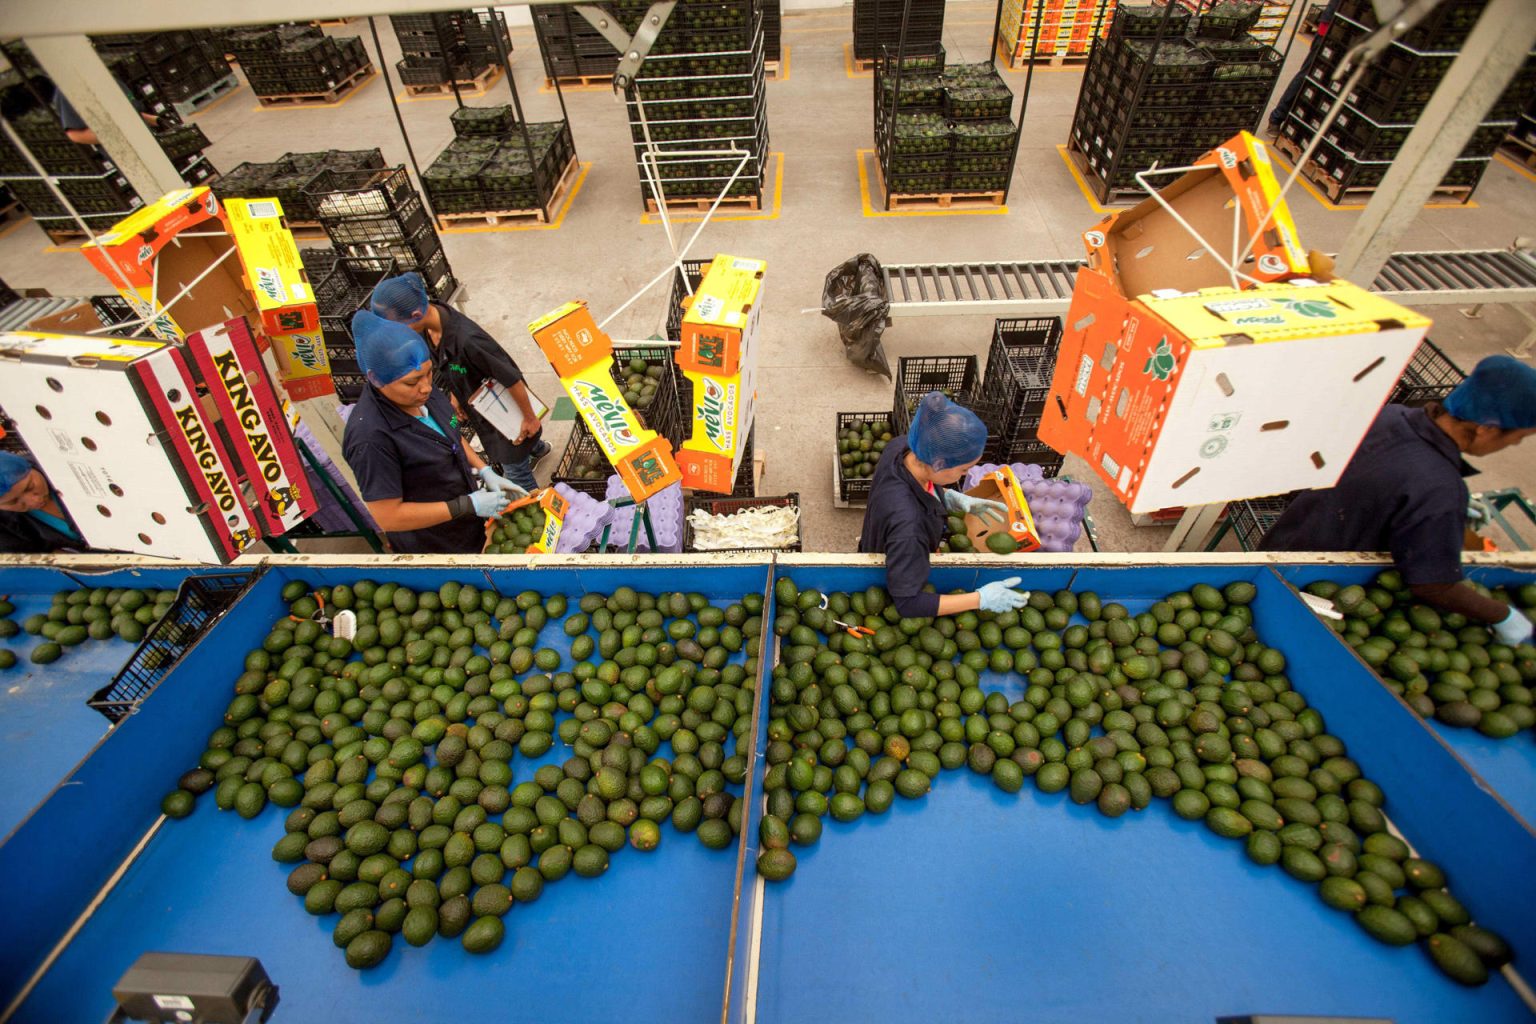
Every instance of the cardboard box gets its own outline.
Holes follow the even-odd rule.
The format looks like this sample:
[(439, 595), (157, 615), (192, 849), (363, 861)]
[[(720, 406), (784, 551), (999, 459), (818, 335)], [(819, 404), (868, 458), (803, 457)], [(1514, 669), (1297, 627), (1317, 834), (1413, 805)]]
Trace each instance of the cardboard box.
[(274, 335), (319, 331), (317, 306), (294, 239), (288, 229), (279, 200), (230, 198), (223, 203), (223, 218), (234, 241), (245, 277), (246, 286), (256, 303), (262, 329)]
[(988, 537), (997, 532), (1004, 532), (1011, 536), (1018, 546), (1015, 553), (1034, 551), (1040, 547), (1038, 532), (1026, 499), (1011, 467), (1002, 466), (983, 476), (976, 486), (965, 492), (971, 496), (1004, 503), (1008, 510), (1008, 521), (1000, 527), (993, 527), (976, 515), (968, 513), (964, 518), (968, 536), (975, 551), (984, 553), (989, 550), (986, 545)]
[(160, 341), (15, 332), (0, 335), (0, 401), (90, 547), (197, 561), (229, 562), (259, 536), (238, 484), (239, 471), (198, 399), (197, 384), (178, 348)]
[(1058, 451), (1082, 456), (1134, 513), (1242, 499), (1334, 485), (1425, 334), (1430, 322), (1416, 313), (1339, 279), (1325, 282), (1302, 279), (1241, 290), (1207, 289), (1195, 293), (1125, 298), (1105, 276), (1085, 268), (1078, 276), (1039, 437)]
[(234, 319), (223, 325), (193, 333), (185, 345), (194, 366), (217, 409), (231, 449), (244, 474), (257, 517), (268, 535), (284, 534), (318, 510), (318, 502), (309, 485), (287, 421), (251, 333), (243, 319)]
[[(509, 503), (500, 515), (504, 516), (526, 505), (536, 504), (545, 511), (545, 522), (539, 538), (525, 548), (525, 554), (552, 553), (556, 550), (564, 519), (569, 511), (569, 501), (551, 486)], [(493, 519), (486, 522), (486, 545), (490, 544), (495, 525)]]
[(683, 375), (692, 382), (693, 406), (691, 435), (678, 451), (677, 457), (684, 488), (728, 494), (733, 488), (753, 422), (755, 410), (756, 367), (754, 362), (748, 364), (739, 375), (724, 377), (685, 370)]
[(565, 378), (610, 357), (612, 349), (611, 341), (597, 326), (584, 302), (577, 301), (564, 304), (529, 324), (529, 331), (560, 377)]
[(760, 317), (763, 281), (766, 265), (765, 261), (720, 255), (707, 268), (682, 320), (680, 344), (675, 358), (682, 370), (725, 377), (737, 375), (750, 359)]
[[(1129, 209), (1111, 213), (1083, 235), (1089, 267), (1103, 276), (1127, 299), (1165, 290), (1191, 292), (1205, 288), (1232, 288), (1231, 274), (1153, 197)], [(1267, 146), (1245, 131), (1195, 162), (1198, 168), (1163, 186), (1158, 193), (1225, 259), (1232, 259), (1234, 209), (1240, 209), (1243, 218), (1242, 243), (1244, 247), (1280, 193)], [(1237, 269), (1262, 283), (1311, 274), (1308, 255), (1301, 245), (1288, 206), (1280, 202), (1249, 258)], [(1253, 283), (1239, 279), (1238, 288), (1251, 287)]]
[(336, 387), (331, 372), (331, 365), (321, 332), (317, 330), (297, 333), (268, 335), (267, 339), (278, 375), (290, 397), (297, 403), (336, 395)]

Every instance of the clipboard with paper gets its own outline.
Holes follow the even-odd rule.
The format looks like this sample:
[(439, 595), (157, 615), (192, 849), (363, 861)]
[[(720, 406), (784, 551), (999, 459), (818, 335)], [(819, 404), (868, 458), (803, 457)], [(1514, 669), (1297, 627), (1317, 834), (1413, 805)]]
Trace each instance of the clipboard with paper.
[[(497, 381), (488, 380), (469, 397), (470, 405), (476, 411), (499, 432), (508, 439), (516, 439), (523, 431), (524, 413), (506, 386)], [(541, 420), (550, 412), (548, 408), (529, 387), (528, 394), (536, 418)]]

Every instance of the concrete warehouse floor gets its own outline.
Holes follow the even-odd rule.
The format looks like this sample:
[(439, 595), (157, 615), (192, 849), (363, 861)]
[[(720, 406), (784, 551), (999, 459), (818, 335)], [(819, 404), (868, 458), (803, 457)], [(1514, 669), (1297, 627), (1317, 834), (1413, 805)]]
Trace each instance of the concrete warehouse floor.
[[(872, 148), (872, 78), (848, 73), (844, 47), (852, 40), (850, 7), (786, 13), (782, 27), (789, 75), (767, 85), (771, 149), (782, 156), (781, 206), (754, 216), (732, 215), (707, 227), (688, 257), (727, 252), (768, 261), (756, 443), (767, 459), (760, 494), (800, 493), (805, 550), (854, 550), (863, 512), (833, 508), (831, 490), (834, 412), (889, 409), (892, 385), (845, 362), (833, 323), (807, 310), (819, 306), (824, 274), (852, 255), (866, 251), (889, 263), (1079, 257), (1081, 232), (1099, 218), (1056, 150), (1068, 135), (1082, 70), (1036, 70), (1006, 214), (886, 215), (864, 210), (858, 152)], [(462, 307), (509, 347), (539, 393), (552, 402), (560, 387), (525, 330), (528, 321), (567, 300), (585, 298), (601, 319), (667, 266), (671, 257), (662, 225), (643, 216), (624, 107), (606, 87), (564, 93), (580, 161), (590, 165), (559, 228), (447, 233), (443, 239), (454, 272), (469, 288)], [(379, 147), (393, 163), (407, 158), (382, 79), (376, 78), (338, 106), (262, 109), (244, 86), (193, 117), (214, 143), (208, 154), (218, 168), (274, 159), (286, 151)], [(1518, 234), (1536, 234), (1536, 177), (1496, 158), (1469, 207), (1425, 210), (1401, 244), (1404, 251), (1505, 246)], [(24, 222), (0, 238), (0, 275), (15, 288), (44, 287), (57, 295), (108, 292), (106, 282), (73, 251), (51, 248), (35, 224)], [(884, 337), (891, 366), (902, 355), (985, 354), (993, 328), (990, 317), (898, 319)], [(1525, 323), (1508, 307), (1488, 307), (1476, 321), (1439, 306), (1431, 336), (1463, 369), (1523, 338)], [(1069, 459), (1063, 472), (1096, 487), (1091, 510), (1103, 550), (1160, 550), (1168, 529), (1133, 526), (1125, 509), (1077, 459)], [(944, 45), (952, 62), (986, 60), (995, 9), (989, 2), (949, 2)], [(1289, 201), (1305, 245), (1336, 252), (1360, 214), (1331, 210), (1298, 186)], [(546, 90), (532, 28), (513, 28), (515, 78), (530, 119), (559, 118), (557, 96)], [(404, 101), (400, 108), (423, 167), (451, 138), (452, 97)], [(1535, 442), (1483, 460), (1473, 488), (1520, 487), (1536, 497)], [(609, 325), (615, 338), (645, 338), (661, 331), (668, 291), (658, 286)], [(542, 480), (553, 471), (569, 422), (545, 430), (557, 451), (539, 467)], [(390, 71), (399, 54), (386, 18), (378, 20)], [(476, 105), (508, 102), (507, 83), (499, 80)], [(354, 21), (334, 34), (361, 34), (373, 53), (366, 22)], [(1309, 39), (1299, 36), (1286, 77), (1298, 66)], [(1025, 87), (1024, 72), (1004, 73), (1017, 94)]]

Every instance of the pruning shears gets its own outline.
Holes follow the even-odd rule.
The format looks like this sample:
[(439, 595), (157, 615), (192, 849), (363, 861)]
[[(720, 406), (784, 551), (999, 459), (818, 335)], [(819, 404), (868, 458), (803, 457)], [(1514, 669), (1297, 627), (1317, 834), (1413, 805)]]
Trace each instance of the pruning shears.
[[(312, 621), (334, 636), (350, 640), (356, 635), (356, 617), (352, 611), (345, 609), (337, 612), (334, 618), (327, 614), (325, 600), (319, 591), (311, 593), (317, 604), (317, 610), (307, 621)], [(290, 615), (289, 619), (296, 622), (306, 621), (299, 616)]]
[[(876, 631), (867, 627), (857, 626), (832, 618), (832, 624), (842, 629), (849, 635), (856, 638), (863, 638), (872, 637)], [(828, 610), (828, 600), (823, 594), (818, 607), (822, 610)]]

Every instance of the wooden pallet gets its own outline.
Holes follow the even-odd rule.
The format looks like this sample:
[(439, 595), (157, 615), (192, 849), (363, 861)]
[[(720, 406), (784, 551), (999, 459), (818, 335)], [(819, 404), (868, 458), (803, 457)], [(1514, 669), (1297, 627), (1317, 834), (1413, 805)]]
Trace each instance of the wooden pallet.
[(298, 241), (309, 241), (330, 240), (322, 225), (318, 222), (295, 221), (289, 220), (286, 225), (291, 235)]
[(526, 223), (551, 224), (568, 195), (579, 173), (579, 164), (573, 156), (557, 183), (548, 202), (541, 208), (515, 210), (439, 213), (437, 217), (439, 231), (455, 227), (494, 227), (506, 224)]
[(374, 77), (376, 72), (370, 63), (354, 71), (352, 75), (332, 89), (317, 93), (301, 93), (262, 95), (257, 96), (260, 105), (265, 108), (286, 106), (290, 107), (323, 106), (333, 104), (360, 88)]
[(348, 24), (351, 18), (339, 18), (319, 19), (312, 22), (316, 27), (339, 26), (344, 26)]
[[(714, 204), (714, 198), (667, 198), (666, 205), (669, 213), (707, 213)], [(718, 210), (757, 211), (761, 210), (761, 196), (727, 196), (720, 200)], [(653, 197), (646, 200), (648, 214), (659, 213), (657, 201)]]
[(873, 73), (877, 58), (865, 58), (851, 57), (852, 65), (856, 73)]
[[(967, 192), (961, 191), (907, 194), (902, 192), (889, 194), (886, 210), (890, 211), (907, 210), (957, 210), (995, 208), (1003, 206), (1006, 200), (1006, 190), (980, 192)], [(880, 196), (885, 194), (883, 172), (877, 156), (874, 160), (876, 176), (876, 191)]]
[(171, 104), (178, 115), (184, 117), (198, 110), (239, 87), (240, 83), (239, 77), (232, 72), (223, 78), (186, 100)]
[[(1309, 161), (1302, 169), (1302, 177), (1309, 181), (1334, 205), (1368, 203), (1380, 186), (1353, 186), (1342, 184), (1330, 176), (1326, 170)], [(1425, 203), (1450, 202), (1465, 204), (1470, 200), (1475, 187), (1464, 185), (1441, 185), (1436, 186)], [(1275, 139), (1272, 145), (1294, 165), (1301, 154), (1300, 147), (1291, 139), (1281, 136)]]
[(454, 94), (453, 84), (457, 85), (460, 92), (483, 92), (499, 78), (503, 68), (497, 65), (490, 65), (478, 75), (470, 79), (456, 80), (456, 83), (443, 82), (424, 85), (404, 85), (405, 91), (411, 97), (427, 96), (450, 96)]
[(546, 76), (545, 81), (546, 88), (553, 89), (558, 84), (561, 89), (602, 87), (611, 89), (613, 85), (613, 72), (604, 74), (576, 75), (562, 75), (551, 78)]
[(1528, 168), (1536, 168), (1536, 145), (1513, 135), (1508, 135), (1503, 141), (1500, 150), (1506, 157), (1518, 162)]
[(780, 66), (781, 61), (775, 60), (765, 60), (764, 64), (765, 74), (765, 78), (772, 80), (777, 80), (779, 76)]
[(1102, 204), (1136, 203), (1148, 197), (1147, 193), (1139, 187), (1129, 188), (1108, 188), (1099, 174), (1089, 166), (1087, 156), (1078, 146), (1074, 139), (1069, 138), (1067, 145), (1068, 155), (1097, 201)]
[(1086, 66), (1091, 53), (1044, 55), (1032, 58), (1015, 54), (1000, 41), (996, 52), (1010, 70), (1022, 70), (1032, 65), (1038, 68), (1048, 68), (1081, 67)]

